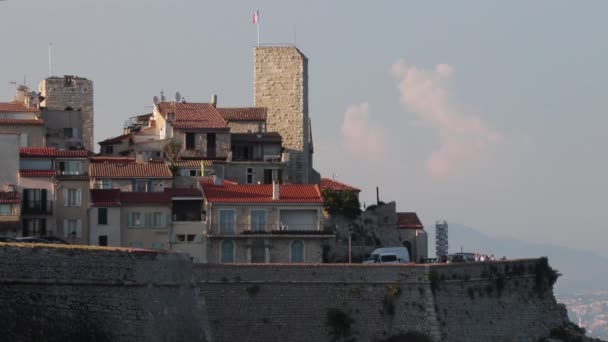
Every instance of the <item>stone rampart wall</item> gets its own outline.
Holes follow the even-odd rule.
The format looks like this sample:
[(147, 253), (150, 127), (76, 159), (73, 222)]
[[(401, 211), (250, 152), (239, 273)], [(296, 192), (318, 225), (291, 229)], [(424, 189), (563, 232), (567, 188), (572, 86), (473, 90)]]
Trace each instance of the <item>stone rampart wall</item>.
[(131, 252), (107, 248), (61, 247), (21, 244), (0, 244), (0, 319), (4, 341), (209, 341), (205, 300), (191, 284), (192, 265), (184, 255), (147, 252)]

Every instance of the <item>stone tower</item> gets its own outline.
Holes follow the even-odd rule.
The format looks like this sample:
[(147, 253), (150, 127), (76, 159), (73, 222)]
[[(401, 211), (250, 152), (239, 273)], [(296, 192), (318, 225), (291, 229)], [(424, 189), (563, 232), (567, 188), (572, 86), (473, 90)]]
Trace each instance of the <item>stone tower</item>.
[(289, 154), (289, 160), (284, 181), (294, 183), (312, 183), (312, 155), (313, 151), (310, 121), (308, 113), (308, 58), (294, 46), (254, 47), (254, 106), (267, 107), (267, 131), (279, 132), (283, 139), (283, 146)]
[[(82, 147), (90, 151), (94, 151), (94, 113), (93, 90), (93, 82), (85, 78), (67, 75), (62, 77), (49, 77), (39, 83), (39, 89), (40, 95), (44, 98), (40, 104), (41, 108), (44, 108), (43, 115), (45, 118), (45, 125), (50, 125), (47, 129), (47, 133), (56, 131), (58, 135), (63, 134), (65, 128), (73, 128), (75, 131), (68, 133), (75, 136), (66, 137), (58, 136), (65, 140), (69, 140), (73, 138), (82, 141)], [(59, 146), (65, 149), (66, 146)]]

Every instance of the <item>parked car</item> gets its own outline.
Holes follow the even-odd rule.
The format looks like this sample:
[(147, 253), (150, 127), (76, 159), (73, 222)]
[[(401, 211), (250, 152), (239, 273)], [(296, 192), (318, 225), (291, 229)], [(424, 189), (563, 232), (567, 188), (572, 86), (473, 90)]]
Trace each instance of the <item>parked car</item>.
[(51, 244), (53, 243), (49, 241), (41, 238), (35, 237), (19, 237), (16, 242), (27, 243), (46, 244)]
[(475, 260), (475, 253), (461, 252), (462, 253), (457, 253), (454, 255), (461, 255), (467, 263), (468, 262), (474, 262)]
[(9, 237), (0, 236), (0, 242), (19, 242), (16, 239)]
[(380, 257), (383, 255), (395, 255), (398, 263), (406, 263), (410, 262), (409, 253), (407, 247), (386, 247), (382, 248), (379, 248), (373, 251), (367, 259), (362, 262), (366, 264), (373, 263), (387, 263), (385, 262), (381, 262)]
[(50, 243), (57, 244), (69, 244), (68, 242), (58, 237), (54, 236), (39, 236), (41, 237), (36, 237), (38, 238), (49, 241)]

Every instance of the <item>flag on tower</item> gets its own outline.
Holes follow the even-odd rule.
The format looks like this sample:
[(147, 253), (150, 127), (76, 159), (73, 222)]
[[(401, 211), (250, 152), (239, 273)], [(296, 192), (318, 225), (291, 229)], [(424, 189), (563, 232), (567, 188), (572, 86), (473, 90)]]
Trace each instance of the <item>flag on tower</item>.
[(256, 24), (257, 22), (258, 24), (259, 18), (259, 12), (256, 8), (256, 10), (253, 15), (252, 19), (252, 23)]

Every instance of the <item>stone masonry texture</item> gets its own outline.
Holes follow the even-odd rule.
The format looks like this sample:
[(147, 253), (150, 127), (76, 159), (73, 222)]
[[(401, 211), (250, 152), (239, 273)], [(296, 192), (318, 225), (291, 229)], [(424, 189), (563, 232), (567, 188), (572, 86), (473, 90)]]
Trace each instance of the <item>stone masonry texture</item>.
[(290, 156), (286, 182), (299, 183), (308, 183), (310, 179), (311, 168), (309, 155), (310, 149), (308, 123), (309, 125), (308, 102), (308, 59), (297, 48), (290, 46), (271, 46), (269, 47), (255, 47), (254, 52), (254, 105), (258, 107), (268, 107), (267, 131), (280, 133), (283, 139), (283, 146)]
[[(74, 246), (49, 246), (0, 243), (0, 327), (3, 341), (338, 341), (402, 341), (395, 338), (401, 334), (416, 332), (435, 342), (542, 341), (555, 329), (576, 330), (568, 320), (565, 307), (555, 301), (551, 286), (546, 284), (541, 258), (478, 263), (414, 265), (310, 264), (204, 264), (194, 265), (182, 254), (137, 250)], [(572, 341), (592, 341), (579, 333)]]

